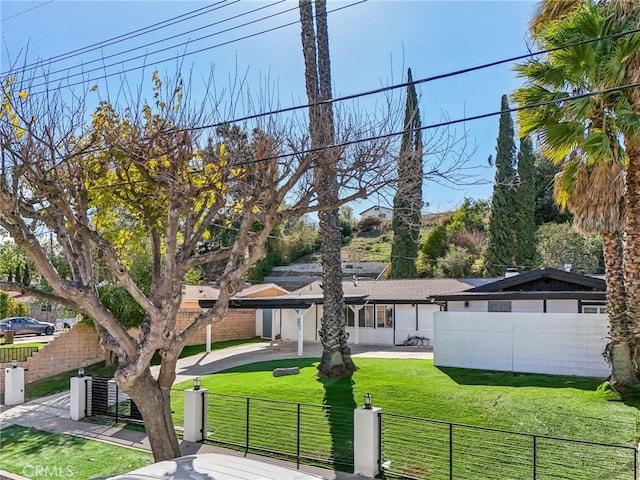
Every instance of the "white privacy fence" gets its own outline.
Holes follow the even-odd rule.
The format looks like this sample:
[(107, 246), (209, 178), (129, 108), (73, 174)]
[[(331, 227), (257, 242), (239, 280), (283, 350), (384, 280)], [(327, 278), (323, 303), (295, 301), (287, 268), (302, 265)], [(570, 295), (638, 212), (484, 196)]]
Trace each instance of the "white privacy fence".
[(607, 341), (608, 323), (607, 315), (590, 314), (457, 312), (436, 312), (434, 316), (434, 365), (442, 366), (534, 373), (599, 377), (609, 377), (610, 369), (602, 355)]

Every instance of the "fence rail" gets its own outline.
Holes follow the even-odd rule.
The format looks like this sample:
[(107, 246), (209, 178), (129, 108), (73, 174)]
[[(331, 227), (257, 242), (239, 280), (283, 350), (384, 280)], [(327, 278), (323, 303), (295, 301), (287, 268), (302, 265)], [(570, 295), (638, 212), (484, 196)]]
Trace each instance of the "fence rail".
[(113, 418), (116, 423), (120, 422), (143, 423), (142, 415), (135, 404), (126, 393), (118, 387), (113, 379), (92, 377), (86, 379), (89, 385), (86, 391), (87, 398), (85, 404), (87, 407), (86, 415)]
[(29, 357), (38, 352), (39, 347), (33, 346), (28, 346), (24, 347), (6, 347), (0, 348), (0, 363), (9, 363), (15, 360), (19, 362), (24, 362)]
[(425, 419), (383, 412), (381, 416), (381, 454), (386, 475), (414, 479), (482, 479), (587, 480), (592, 479), (637, 480), (637, 459), (635, 447), (607, 444), (540, 435), (512, 432), (494, 429)]
[(323, 405), (314, 405), (212, 393), (208, 393), (206, 416), (205, 439), (211, 442), (295, 458), (298, 463), (302, 460), (346, 467), (353, 467), (353, 408)]

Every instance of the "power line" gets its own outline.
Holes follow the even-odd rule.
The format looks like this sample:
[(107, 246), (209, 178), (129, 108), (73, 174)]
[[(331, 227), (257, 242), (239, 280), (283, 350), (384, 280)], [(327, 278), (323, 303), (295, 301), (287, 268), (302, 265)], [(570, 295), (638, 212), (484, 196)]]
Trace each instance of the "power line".
[(5, 21), (16, 17), (46, 5), (51, 3), (55, 0), (49, 0), (40, 4), (17, 13), (1, 19), (0, 22), (4, 22)]
[[(217, 5), (227, 2), (229, 0), (221, 0), (213, 4), (162, 21), (148, 26), (144, 27), (80, 48), (23, 66), (15, 70), (9, 70), (0, 74), (1, 76), (9, 75), (18, 71), (24, 72), (44, 64), (50, 64), (76, 56), (82, 53), (86, 53), (136, 37), (145, 33), (148, 33), (192, 18), (217, 9)], [(235, 0), (227, 5), (233, 5), (241, 0)], [(182, 18), (182, 20), (173, 21)], [(198, 12), (203, 12), (195, 15)]]
[[(152, 65), (155, 65), (184, 58), (196, 54), (258, 36), (288, 27), (299, 23), (299, 18), (297, 20), (230, 40), (206, 47), (174, 56), (151, 62)], [(146, 63), (141, 65), (102, 75), (97, 77), (46, 89), (38, 92), (30, 92), (31, 95), (38, 95), (44, 93), (49, 93), (54, 91), (107, 79), (114, 76), (149, 67)], [(358, 5), (368, 0), (360, 0), (353, 3), (329, 10), (327, 14), (335, 12)], [(83, 74), (101, 69), (111, 66), (117, 65), (123, 61), (102, 67), (93, 69), (82, 73)], [(53, 81), (52, 82), (61, 82), (67, 78), (81, 74), (75, 74), (67, 77), (62, 77)], [(145, 58), (147, 54), (124, 60), (129, 61), (141, 58)], [(268, 17), (255, 20), (242, 26), (261, 21)], [(158, 53), (175, 47), (168, 47), (152, 53)], [(35, 87), (48, 85), (51, 81), (35, 85)], [(235, 27), (227, 30), (228, 31), (240, 27)], [(285, 11), (278, 14), (287, 12)]]
[[(248, 160), (234, 165), (245, 165), (287, 157), (298, 155), (304, 155), (321, 151), (333, 148), (340, 148), (360, 143), (388, 138), (410, 132), (424, 131), (482, 119), (500, 115), (504, 113), (512, 113), (554, 104), (561, 102), (572, 101), (597, 95), (605, 94), (640, 87), (640, 82), (629, 84), (567, 97), (559, 100), (550, 100), (511, 108), (504, 110), (496, 111), (437, 123), (428, 125), (418, 128), (407, 129), (390, 133), (340, 143), (327, 146), (316, 147), (298, 152), (294, 152), (281, 155), (268, 157), (260, 159)], [(189, 131), (197, 129), (195, 127), (177, 131)]]
[[(101, 70), (105, 70), (110, 67), (144, 58), (176, 48), (180, 47), (184, 47), (193, 43), (263, 21), (268, 19), (297, 9), (299, 7), (294, 7), (286, 10), (257, 19), (207, 35), (192, 39), (157, 50), (128, 58), (119, 60), (116, 62), (75, 73), (56, 79), (33, 85), (34, 88), (57, 82)], [(152, 42), (98, 58), (72, 67), (64, 68), (51, 72), (33, 77), (30, 80), (42, 78), (47, 78), (48, 76), (82, 67), (109, 59), (155, 45), (192, 33), (224, 23), (276, 5), (286, 0), (279, 0), (271, 4), (265, 5), (207, 25)], [(224, 7), (232, 4), (227, 4)]]
[[(270, 115), (289, 112), (300, 109), (308, 108), (312, 106), (338, 102), (384, 92), (414, 84), (420, 84), (442, 79), (501, 64), (552, 52), (580, 45), (622, 36), (640, 32), (639, 28), (575, 43), (483, 64), (429, 77), (353, 94), (324, 101), (313, 104), (307, 104), (288, 107), (281, 109), (251, 115), (213, 124), (180, 129), (170, 129), (169, 132), (184, 132), (201, 130), (207, 128), (212, 128), (227, 124), (231, 124)], [(416, 131), (416, 129), (410, 129), (348, 142), (291, 153), (278, 156), (252, 160), (237, 164), (239, 165), (271, 160), (294, 155), (313, 153), (329, 148), (342, 147), (358, 143), (392, 137), (410, 131)], [(425, 130), (448, 126), (498, 115), (504, 111), (496, 111), (469, 117), (423, 126), (419, 130)], [(561, 101), (569, 101), (590, 96), (638, 87), (640, 83), (635, 83), (598, 91), (590, 92), (565, 98)], [(513, 107), (503, 112), (511, 113), (527, 109), (539, 107), (559, 102), (557, 99), (519, 107)], [(329, 11), (332, 12), (362, 3), (367, 0), (361, 1)], [(84, 154), (95, 153), (105, 149), (94, 149), (82, 153)], [(261, 32), (251, 35), (252, 36), (259, 35)]]
[(284, 113), (321, 105), (332, 104), (337, 102), (355, 99), (361, 97), (385, 92), (414, 85), (418, 85), (459, 75), (525, 59), (530, 58), (581, 45), (610, 39), (636, 33), (640, 33), (640, 28), (638, 28), (602, 37), (582, 41), (571, 44), (512, 57), (440, 74), (423, 78), (409, 82), (405, 82), (375, 89), (325, 100), (312, 104), (305, 104), (287, 107), (263, 113), (249, 115), (232, 120), (193, 128), (192, 130), (214, 128), (226, 124), (237, 123), (258, 118), (265, 116)]
[[(495, 111), (427, 125), (419, 128), (408, 129), (339, 143), (331, 145), (317, 147), (255, 159), (235, 162), (232, 166), (243, 166), (295, 156), (312, 154), (335, 148), (341, 148), (357, 144), (390, 138), (410, 132), (425, 131), (501, 115), (505, 112), (509, 114), (562, 102), (574, 101), (583, 98), (640, 87), (640, 82), (629, 84), (567, 97), (560, 100), (551, 100), (514, 107), (504, 110)], [(92, 187), (96, 190), (147, 182), (145, 180), (137, 180), (139, 181), (120, 182), (99, 187)], [(107, 149), (100, 148), (81, 153), (82, 155), (96, 153)], [(191, 174), (201, 173), (201, 170), (192, 170)], [(71, 154), (66, 159), (81, 154)], [(179, 131), (189, 131), (195, 129), (184, 129)], [(8, 124), (8, 120), (2, 119), (2, 121)]]

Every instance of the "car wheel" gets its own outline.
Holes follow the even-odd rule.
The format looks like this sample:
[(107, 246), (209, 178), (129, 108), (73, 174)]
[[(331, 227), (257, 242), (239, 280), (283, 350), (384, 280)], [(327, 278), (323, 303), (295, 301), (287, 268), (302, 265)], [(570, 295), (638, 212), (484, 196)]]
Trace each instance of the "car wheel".
[(47, 327), (45, 330), (45, 335), (52, 335), (54, 332), (54, 328), (52, 327)]

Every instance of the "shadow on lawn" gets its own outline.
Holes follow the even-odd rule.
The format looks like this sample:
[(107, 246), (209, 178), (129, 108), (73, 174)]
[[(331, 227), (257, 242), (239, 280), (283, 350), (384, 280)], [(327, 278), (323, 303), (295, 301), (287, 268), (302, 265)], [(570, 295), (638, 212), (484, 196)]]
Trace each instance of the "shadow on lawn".
[(325, 392), (323, 404), (332, 406), (325, 411), (327, 419), (331, 438), (331, 454), (335, 463), (346, 465), (353, 465), (354, 460), (353, 451), (354, 411), (356, 404), (354, 397), (353, 387), (355, 383), (350, 376), (337, 380), (321, 378), (317, 380), (323, 384)]
[(2, 442), (2, 448), (11, 448), (14, 444), (20, 451), (20, 455), (24, 456), (40, 452), (49, 450), (55, 447), (61, 447), (73, 449), (76, 446), (80, 446), (86, 443), (86, 439), (69, 435), (55, 434), (46, 433), (32, 428), (19, 426), (11, 426), (1, 430)]
[(277, 368), (299, 367), (300, 369), (310, 367), (319, 362), (319, 358), (297, 358), (274, 360), (252, 363), (223, 370), (216, 373), (244, 373), (253, 372), (272, 371)]
[(449, 367), (435, 367), (458, 384), (465, 385), (499, 386), (516, 387), (571, 388), (588, 391), (595, 391), (603, 383), (603, 379), (574, 376), (563, 376), (496, 371), (468, 369)]

